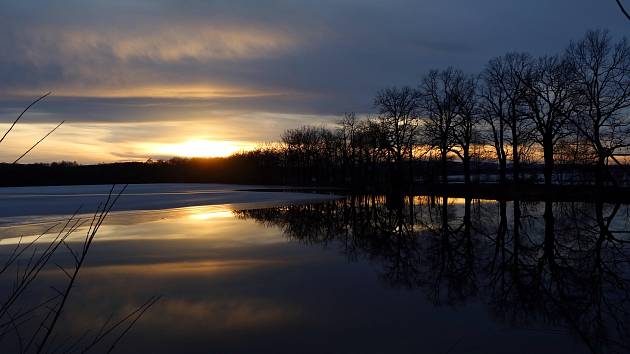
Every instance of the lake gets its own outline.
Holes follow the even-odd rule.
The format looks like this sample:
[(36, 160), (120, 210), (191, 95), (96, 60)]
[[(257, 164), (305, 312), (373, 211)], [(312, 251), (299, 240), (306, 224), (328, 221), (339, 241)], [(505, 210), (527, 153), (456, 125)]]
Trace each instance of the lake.
[[(254, 186), (196, 185), (135, 185), (126, 190), (98, 231), (50, 342), (57, 352), (81, 351), (105, 326), (125, 317), (154, 296), (161, 296), (116, 344), (116, 353), (445, 353), (613, 353), (629, 351), (630, 299), (630, 210), (627, 205), (576, 203), (495, 201), (436, 197), (390, 198), (382, 196), (341, 197), (310, 193), (256, 192)], [(78, 186), (74, 187), (8, 188), (0, 193), (0, 260), (10, 258), (13, 251), (46, 231), (36, 242), (38, 250), (46, 247), (80, 205), (76, 218), (86, 220), (66, 240), (76, 250), (84, 241), (95, 207), (108, 196), (108, 186)], [(73, 266), (73, 254), (61, 246), (53, 258), (19, 300), (22, 309), (47, 300), (67, 280), (61, 269)], [(0, 352), (16, 352), (36, 330), (47, 310), (39, 308), (15, 326), (6, 324), (0, 335)], [(18, 264), (1, 275), (0, 295), (10, 292), (15, 276), (28, 265), (30, 252), (23, 253)], [(114, 333), (93, 348), (104, 352), (117, 337)]]

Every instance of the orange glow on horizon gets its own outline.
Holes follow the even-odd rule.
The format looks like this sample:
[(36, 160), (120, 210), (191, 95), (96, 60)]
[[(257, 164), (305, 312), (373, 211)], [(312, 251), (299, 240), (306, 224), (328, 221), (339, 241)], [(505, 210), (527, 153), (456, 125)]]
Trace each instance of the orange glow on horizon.
[(251, 150), (254, 146), (253, 144), (245, 142), (224, 141), (210, 140), (189, 140), (181, 143), (167, 144), (162, 144), (148, 148), (150, 153), (162, 155), (184, 157), (226, 157), (242, 151)]

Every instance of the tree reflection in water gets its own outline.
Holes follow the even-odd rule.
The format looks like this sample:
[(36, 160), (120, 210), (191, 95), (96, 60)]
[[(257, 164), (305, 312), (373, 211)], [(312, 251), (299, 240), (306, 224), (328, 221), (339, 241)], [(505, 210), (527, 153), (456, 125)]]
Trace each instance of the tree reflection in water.
[(398, 198), (370, 196), (353, 196), (343, 200), (321, 204), (299, 205), (236, 212), (239, 217), (250, 218), (269, 226), (280, 226), (288, 239), (308, 244), (339, 248), (351, 260), (366, 258), (380, 266), (382, 279), (390, 286), (422, 290), (433, 303), (456, 306), (475, 298), (483, 302), (496, 319), (514, 326), (527, 327), (542, 323), (566, 328), (593, 353), (629, 352), (630, 288), (629, 268), (630, 252), (629, 209), (627, 205), (576, 203), (501, 201), (486, 201), (422, 196)]

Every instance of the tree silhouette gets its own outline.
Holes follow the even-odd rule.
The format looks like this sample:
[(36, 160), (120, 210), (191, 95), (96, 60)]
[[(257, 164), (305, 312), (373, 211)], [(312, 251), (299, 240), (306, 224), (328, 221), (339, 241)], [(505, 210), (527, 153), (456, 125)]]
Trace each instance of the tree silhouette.
[(581, 41), (571, 43), (566, 52), (567, 59), (570, 63), (575, 78), (579, 96), (577, 98), (581, 107), (580, 114), (574, 117), (573, 122), (578, 131), (587, 141), (597, 156), (596, 167), (596, 184), (602, 185), (606, 176), (608, 159), (616, 159), (615, 155), (622, 153), (630, 146), (630, 116), (627, 110), (630, 106), (630, 44), (625, 38), (614, 44), (607, 31), (589, 31)]

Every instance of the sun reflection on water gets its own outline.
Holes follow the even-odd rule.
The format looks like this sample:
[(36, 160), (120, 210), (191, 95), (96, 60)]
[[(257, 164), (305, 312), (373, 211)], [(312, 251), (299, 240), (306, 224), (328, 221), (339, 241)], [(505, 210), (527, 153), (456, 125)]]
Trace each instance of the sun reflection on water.
[(226, 209), (224, 210), (216, 210), (201, 212), (196, 212), (190, 215), (189, 217), (194, 220), (204, 220), (224, 218), (229, 218), (233, 217), (233, 214), (231, 210)]

